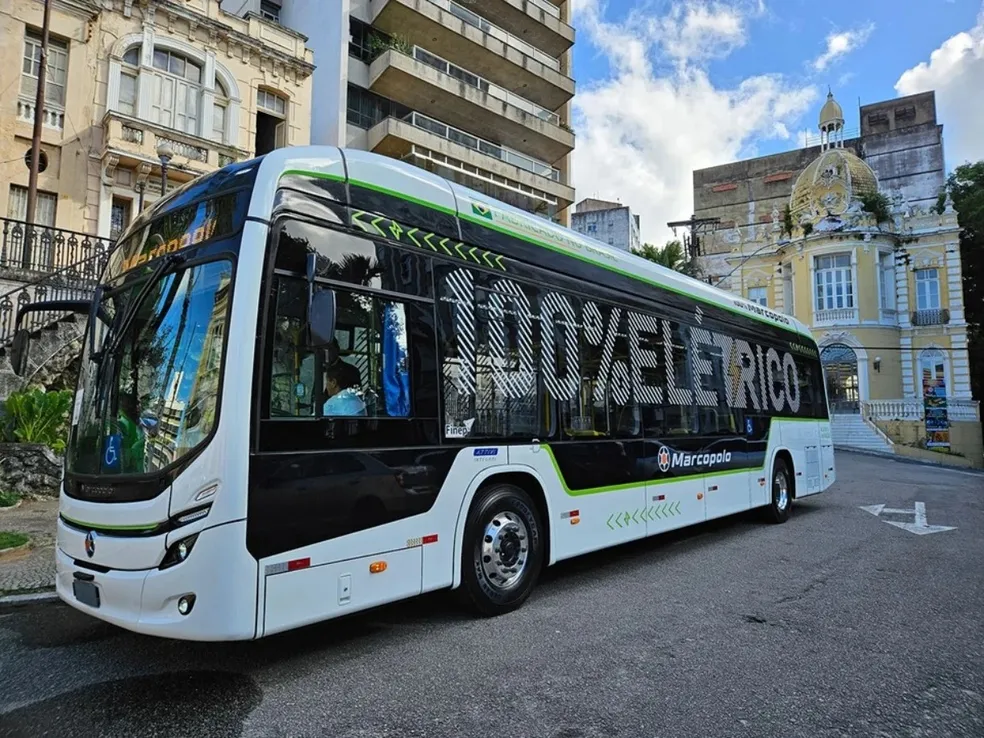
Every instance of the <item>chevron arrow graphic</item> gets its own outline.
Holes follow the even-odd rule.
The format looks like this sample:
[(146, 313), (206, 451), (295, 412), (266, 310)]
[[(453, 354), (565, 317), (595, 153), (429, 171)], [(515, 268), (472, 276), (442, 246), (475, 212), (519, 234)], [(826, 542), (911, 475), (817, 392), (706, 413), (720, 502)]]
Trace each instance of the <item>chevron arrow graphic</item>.
[(413, 234), (419, 230), (417, 228), (413, 228), (406, 232), (407, 237), (419, 248), (422, 248), (420, 243), (415, 239)]
[(614, 530), (614, 526), (612, 524), (612, 520), (613, 516), (611, 515), (610, 515), (607, 521), (607, 526), (608, 524), (609, 529)]

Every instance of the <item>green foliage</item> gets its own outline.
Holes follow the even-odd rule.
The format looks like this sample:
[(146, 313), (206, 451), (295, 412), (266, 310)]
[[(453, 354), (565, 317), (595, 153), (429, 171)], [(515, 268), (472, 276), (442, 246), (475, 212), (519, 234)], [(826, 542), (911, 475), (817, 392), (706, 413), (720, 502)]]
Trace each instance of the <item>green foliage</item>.
[(20, 499), (19, 495), (9, 492), (0, 491), (0, 508), (5, 508), (14, 507)]
[(31, 389), (11, 394), (6, 401), (3, 431), (3, 435), (6, 441), (11, 442), (44, 444), (57, 453), (63, 452), (66, 444), (68, 420), (73, 401), (73, 393), (67, 390), (63, 391), (45, 392), (38, 389)]
[(873, 215), (878, 223), (886, 222), (891, 220), (890, 213), (890, 203), (887, 197), (879, 192), (862, 194), (859, 198), (863, 206), (865, 211)]
[(781, 234), (786, 236), (792, 239), (795, 225), (790, 206), (787, 202), (782, 215), (782, 227)]
[(18, 547), (28, 543), (30, 539), (27, 535), (15, 532), (0, 531), (0, 550)]
[(690, 277), (699, 278), (701, 271), (695, 259), (689, 259), (680, 241), (676, 240), (670, 240), (662, 248), (648, 243), (642, 245), (639, 249), (634, 249), (632, 253), (666, 268), (677, 271)]
[(370, 37), (369, 42), (370, 57), (374, 59), (386, 51), (391, 49), (408, 56), (413, 56), (413, 44), (406, 38), (399, 36), (388, 36), (375, 31)]
[(802, 229), (804, 237), (807, 237), (812, 234), (814, 228), (813, 223), (807, 222), (802, 225)]
[(984, 160), (975, 163), (958, 166), (948, 178), (947, 186), (962, 229), (960, 236), (960, 247), (962, 266), (965, 313), (968, 329), (971, 382), (974, 398), (984, 399)]

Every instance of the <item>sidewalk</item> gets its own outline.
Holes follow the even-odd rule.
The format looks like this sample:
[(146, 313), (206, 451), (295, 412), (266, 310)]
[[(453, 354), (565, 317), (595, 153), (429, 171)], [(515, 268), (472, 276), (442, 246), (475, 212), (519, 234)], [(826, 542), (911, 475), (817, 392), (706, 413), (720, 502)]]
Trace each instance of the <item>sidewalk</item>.
[(54, 588), (55, 578), (55, 562), (54, 558), (55, 532), (58, 509), (58, 499), (43, 499), (34, 501), (24, 500), (19, 507), (12, 509), (0, 509), (0, 530), (28, 534), (31, 539), (30, 547), (25, 550), (0, 555), (0, 596)]

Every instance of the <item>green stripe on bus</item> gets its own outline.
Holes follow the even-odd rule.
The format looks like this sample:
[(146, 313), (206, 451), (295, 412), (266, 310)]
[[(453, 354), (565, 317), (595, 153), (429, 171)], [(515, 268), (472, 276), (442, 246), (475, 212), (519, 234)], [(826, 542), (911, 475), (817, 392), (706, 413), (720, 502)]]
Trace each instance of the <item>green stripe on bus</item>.
[[(707, 299), (633, 273), (551, 245), (529, 236), (503, 227), (482, 218), (478, 218), (462, 212), (456, 212), (446, 207), (364, 181), (348, 178), (348, 183), (417, 204), (470, 222), (545, 249), (575, 258), (587, 263), (648, 285), (658, 287), (712, 307), (719, 308), (731, 313), (772, 326), (788, 330), (797, 335), (803, 335), (815, 341), (811, 333), (802, 331), (794, 326), (787, 326), (777, 321), (716, 303)], [(295, 175), (309, 176), (337, 181), (346, 181), (345, 176), (300, 170), (287, 170), (280, 176)]]

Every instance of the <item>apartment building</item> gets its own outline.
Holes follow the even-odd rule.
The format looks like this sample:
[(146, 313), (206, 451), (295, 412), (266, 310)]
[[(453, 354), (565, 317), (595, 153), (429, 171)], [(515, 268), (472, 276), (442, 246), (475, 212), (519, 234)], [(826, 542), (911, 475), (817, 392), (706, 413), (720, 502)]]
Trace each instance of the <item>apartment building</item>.
[(238, 9), (272, 18), (306, 35), (317, 59), (313, 91), (312, 142), (369, 150), (414, 164), (523, 209), (569, 224), (568, 210), (574, 201), (569, 160), (576, 139), (569, 122), (575, 87), (571, 74), (574, 31), (569, 22), (569, 0), (319, 0), (232, 0)]
[[(33, 258), (35, 271), (84, 258), (77, 244), (88, 237), (114, 239), (138, 211), (160, 195), (163, 171), (170, 189), (217, 167), (283, 146), (308, 144), (310, 137), (313, 54), (303, 35), (259, 14), (228, 13), (231, 3), (214, 0), (57, 0), (51, 12), (41, 148), (44, 170), (40, 175), (36, 223), (45, 228)], [(11, 0), (0, 6), (0, 29), (6, 42), (0, 49), (0, 169), (0, 213), (5, 213), (2, 260), (21, 263), (12, 252), (24, 249), (19, 223), (25, 219), (29, 171), (24, 159), (31, 147), (44, 7), (42, 0)]]
[(587, 198), (577, 204), (571, 218), (571, 229), (625, 251), (633, 252), (641, 247), (639, 216), (632, 213), (629, 207), (616, 202)]

